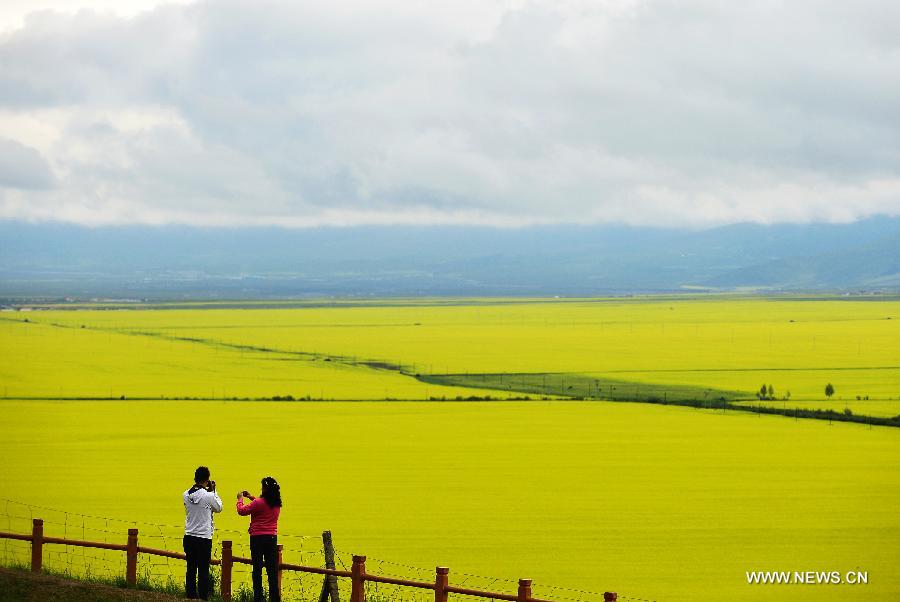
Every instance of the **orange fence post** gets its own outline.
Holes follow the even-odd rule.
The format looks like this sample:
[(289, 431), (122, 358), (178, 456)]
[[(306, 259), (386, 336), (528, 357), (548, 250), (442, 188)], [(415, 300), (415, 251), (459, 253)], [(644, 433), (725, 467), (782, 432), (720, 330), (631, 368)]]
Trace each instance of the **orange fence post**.
[(446, 590), (449, 583), (449, 567), (436, 567), (435, 592), (435, 596), (434, 598), (435, 602), (448, 602), (448, 594)]
[(221, 596), (224, 602), (230, 602), (231, 598), (232, 559), (232, 542), (228, 540), (222, 541), (221, 568), (220, 584)]
[(532, 595), (532, 579), (519, 579), (518, 585), (518, 589), (517, 600), (520, 602), (526, 602), (530, 600)]
[(32, 538), (32, 548), (31, 571), (37, 573), (41, 572), (42, 568), (43, 527), (43, 519), (33, 519)]
[(138, 529), (134, 528), (129, 528), (128, 533), (126, 556), (126, 584), (131, 587), (136, 587), (137, 578), (138, 537)]
[[(280, 596), (282, 588), (282, 578), (284, 570), (323, 574), (336, 580), (337, 576), (351, 578), (352, 584), (350, 602), (366, 602), (366, 581), (370, 581), (422, 589), (434, 589), (434, 602), (449, 602), (449, 593), (480, 597), (514, 599), (510, 595), (482, 591), (449, 585), (449, 567), (436, 567), (434, 584), (397, 578), (388, 575), (366, 574), (366, 556), (353, 555), (351, 572), (283, 563), (283, 545), (277, 545), (277, 585)], [(0, 531), (0, 537), (32, 542), (31, 572), (40, 573), (42, 569), (42, 551), (44, 543), (106, 549), (126, 552), (126, 587), (137, 587), (137, 563), (139, 552), (171, 558), (184, 559), (185, 555), (179, 552), (138, 547), (138, 528), (129, 528), (126, 545), (104, 542), (84, 541), (58, 537), (44, 537), (43, 519), (33, 519), (32, 535)], [(224, 602), (232, 602), (233, 566), (235, 562), (250, 564), (250, 559), (233, 557), (233, 541), (223, 539), (221, 560), (213, 562), (221, 565), (220, 584), (221, 597)], [(534, 602), (531, 579), (519, 579), (517, 592), (514, 601), (519, 602)], [(603, 602), (617, 602), (619, 596), (614, 592), (603, 592)], [(320, 595), (320, 601), (328, 599), (327, 581)], [(326, 543), (326, 551), (330, 546)]]
[(365, 585), (364, 581), (366, 556), (354, 556), (351, 571), (352, 586), (350, 602), (365, 602)]
[(283, 545), (279, 544), (277, 547), (277, 577), (278, 587), (279, 599), (281, 599), (282, 587), (282, 578), (283, 572), (281, 566), (283, 562)]

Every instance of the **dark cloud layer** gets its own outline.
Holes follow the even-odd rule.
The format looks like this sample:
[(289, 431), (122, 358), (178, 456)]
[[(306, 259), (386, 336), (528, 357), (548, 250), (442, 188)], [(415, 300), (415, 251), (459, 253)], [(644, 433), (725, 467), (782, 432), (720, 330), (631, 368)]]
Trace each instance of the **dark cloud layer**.
[(563, 221), (701, 225), (746, 221), (845, 221), (879, 213), (900, 214), (900, 8), (893, 2), (720, 3), (649, 0), (641, 2), (531, 2), (517, 6), (478, 2), (441, 5), (404, 2), (330, 6), (305, 2), (210, 2), (164, 6), (129, 19), (91, 12), (31, 14), (24, 27), (0, 36), (0, 122), (10, 133), (0, 147), (0, 217), (100, 223), (327, 224), (390, 223), (478, 223), (506, 225)]

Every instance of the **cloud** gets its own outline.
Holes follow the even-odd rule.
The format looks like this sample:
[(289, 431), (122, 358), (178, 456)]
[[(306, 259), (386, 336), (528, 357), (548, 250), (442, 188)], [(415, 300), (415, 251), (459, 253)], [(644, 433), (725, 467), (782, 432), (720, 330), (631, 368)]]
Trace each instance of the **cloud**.
[(41, 155), (37, 150), (10, 139), (0, 137), (0, 187), (4, 187), (29, 190), (39, 190), (53, 187), (54, 179), (47, 161)]
[(204, 2), (163, 6), (127, 17), (84, 10), (70, 15), (48, 11), (29, 14), (22, 27), (0, 35), (0, 124), (22, 145), (38, 148), (52, 166), (56, 186), (46, 190), (0, 189), (0, 218), (110, 223), (275, 224), (290, 226), (399, 223), (522, 225), (539, 223), (590, 222), (699, 226), (746, 221), (848, 221), (876, 214), (900, 214), (900, 9), (890, 1), (759, 3), (644, 1), (536, 2), (369, 2), (329, 4), (305, 2)]

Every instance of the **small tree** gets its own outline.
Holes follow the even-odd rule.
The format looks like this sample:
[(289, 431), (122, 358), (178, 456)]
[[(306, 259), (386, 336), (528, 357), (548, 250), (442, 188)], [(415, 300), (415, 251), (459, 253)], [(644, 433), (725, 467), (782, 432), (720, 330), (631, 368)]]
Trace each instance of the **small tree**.
[(766, 385), (764, 383), (760, 388), (758, 396), (761, 399), (766, 399), (768, 390)]
[(774, 395), (775, 391), (773, 385), (769, 383), (768, 388), (768, 396), (770, 399), (774, 399)]
[(829, 399), (834, 395), (835, 391), (835, 390), (834, 386), (830, 383), (828, 383), (825, 388), (825, 394)]

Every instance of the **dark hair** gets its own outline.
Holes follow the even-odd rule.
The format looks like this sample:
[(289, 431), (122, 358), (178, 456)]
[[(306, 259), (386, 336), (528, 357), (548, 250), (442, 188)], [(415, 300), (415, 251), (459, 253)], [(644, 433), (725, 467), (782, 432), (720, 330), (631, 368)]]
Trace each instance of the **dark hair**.
[(195, 471), (194, 478), (194, 482), (199, 484), (207, 481), (210, 476), (210, 472), (208, 468), (204, 466), (199, 466)]
[(282, 507), (282, 502), (279, 485), (273, 477), (268, 476), (262, 479), (262, 496), (270, 507)]

